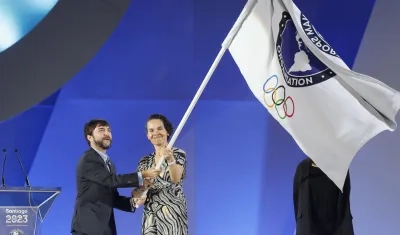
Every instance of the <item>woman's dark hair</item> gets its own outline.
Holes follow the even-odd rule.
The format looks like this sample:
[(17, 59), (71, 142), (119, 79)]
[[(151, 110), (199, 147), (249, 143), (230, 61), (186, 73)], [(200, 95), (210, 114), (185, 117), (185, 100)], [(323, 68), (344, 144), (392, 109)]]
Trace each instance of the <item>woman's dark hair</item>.
[(151, 114), (148, 118), (146, 122), (145, 128), (146, 134), (147, 132), (147, 123), (151, 120), (161, 120), (163, 123), (164, 127), (168, 134), (167, 140), (169, 141), (171, 137), (171, 135), (174, 130), (174, 128), (172, 124), (164, 115), (158, 114)]

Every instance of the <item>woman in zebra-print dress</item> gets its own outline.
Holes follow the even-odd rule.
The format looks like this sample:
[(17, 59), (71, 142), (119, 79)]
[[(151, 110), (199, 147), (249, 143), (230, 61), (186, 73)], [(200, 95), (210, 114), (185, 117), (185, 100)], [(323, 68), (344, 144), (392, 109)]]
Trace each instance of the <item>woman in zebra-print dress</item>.
[[(165, 116), (158, 114), (152, 114), (149, 118), (146, 124), (146, 130), (148, 138), (154, 146), (155, 151), (147, 156), (143, 157), (139, 162), (137, 170), (142, 171), (156, 166), (162, 155), (167, 156), (162, 165), (162, 171), (148, 191), (146, 201), (144, 205), (141, 234), (144, 235), (188, 235), (187, 209), (185, 196), (183, 192), (182, 183), (186, 173), (186, 155), (184, 151), (178, 148), (166, 149), (170, 135), (173, 131), (173, 126)], [(136, 198), (140, 198), (144, 190), (134, 189), (132, 195)]]

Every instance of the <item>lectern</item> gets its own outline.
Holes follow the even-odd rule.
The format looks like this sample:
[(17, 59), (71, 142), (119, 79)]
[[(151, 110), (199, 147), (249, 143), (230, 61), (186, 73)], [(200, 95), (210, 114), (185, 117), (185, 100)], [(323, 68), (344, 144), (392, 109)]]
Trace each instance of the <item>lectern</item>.
[(23, 187), (0, 187), (0, 235), (39, 235), (40, 231), (41, 225), (59, 193), (61, 192), (61, 188)]

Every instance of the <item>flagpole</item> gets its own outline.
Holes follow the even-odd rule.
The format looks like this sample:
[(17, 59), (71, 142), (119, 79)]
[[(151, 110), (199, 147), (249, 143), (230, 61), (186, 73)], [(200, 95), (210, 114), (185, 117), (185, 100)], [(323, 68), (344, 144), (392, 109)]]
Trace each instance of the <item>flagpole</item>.
[[(178, 126), (175, 131), (170, 140), (167, 147), (170, 148), (173, 146), (181, 131), (198, 101), (205, 88), (219, 63), (226, 51), (230, 46), (237, 33), (240, 29), (243, 23), (252, 10), (255, 4), (259, 0), (248, 0), (244, 8), (233, 26), (227, 36), (224, 40), (221, 46), (222, 47), (219, 52), (204, 79), (194, 97), (186, 111)], [(165, 160), (165, 156), (163, 155), (156, 166), (156, 169), (160, 169), (162, 164)], [(142, 199), (146, 198), (147, 190), (143, 192), (141, 197)]]

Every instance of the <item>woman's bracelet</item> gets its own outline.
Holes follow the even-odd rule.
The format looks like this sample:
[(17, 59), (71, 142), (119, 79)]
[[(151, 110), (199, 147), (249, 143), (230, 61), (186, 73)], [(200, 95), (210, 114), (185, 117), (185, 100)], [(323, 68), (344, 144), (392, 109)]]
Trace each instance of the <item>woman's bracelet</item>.
[(176, 160), (175, 160), (171, 162), (166, 162), (168, 163), (168, 167), (169, 166), (176, 164)]

